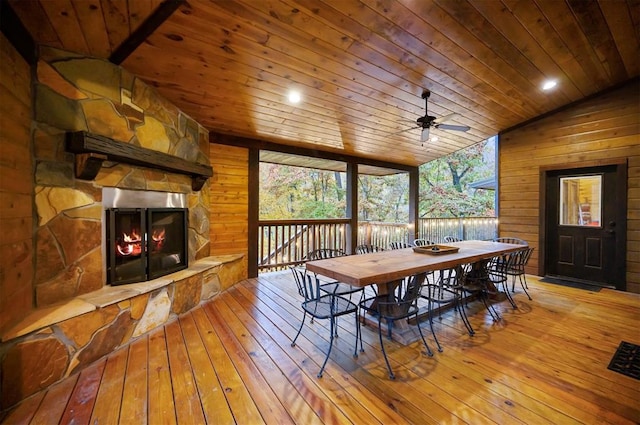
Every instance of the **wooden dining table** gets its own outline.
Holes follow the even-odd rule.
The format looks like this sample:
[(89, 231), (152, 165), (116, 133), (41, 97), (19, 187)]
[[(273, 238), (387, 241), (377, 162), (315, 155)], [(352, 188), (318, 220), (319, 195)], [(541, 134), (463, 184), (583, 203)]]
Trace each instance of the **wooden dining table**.
[[(522, 245), (488, 241), (467, 240), (463, 241), (447, 243), (440, 246), (459, 248), (456, 252), (450, 252), (445, 249), (433, 252), (414, 252), (413, 248), (389, 250), (365, 254), (342, 256), (306, 262), (306, 269), (311, 272), (355, 286), (363, 287), (376, 284), (378, 296), (386, 297), (393, 293), (403, 278), (424, 272), (428, 272), (453, 268), (457, 266), (469, 264), (476, 268), (485, 266), (489, 259), (498, 256), (522, 249)], [(403, 323), (394, 325), (394, 339), (404, 343), (409, 343), (416, 339), (417, 332), (413, 332), (413, 327)]]

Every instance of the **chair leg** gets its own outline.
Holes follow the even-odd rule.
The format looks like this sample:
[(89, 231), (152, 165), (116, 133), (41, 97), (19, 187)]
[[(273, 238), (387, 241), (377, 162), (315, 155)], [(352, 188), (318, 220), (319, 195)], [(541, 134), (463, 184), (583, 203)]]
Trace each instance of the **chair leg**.
[(435, 332), (434, 330), (433, 323), (432, 301), (430, 300), (429, 299), (428, 305), (429, 323), (431, 332), (433, 336), (438, 348), (438, 352), (442, 352), (443, 350), (439, 342)]
[(291, 344), (292, 347), (295, 346), (296, 341), (301, 332), (302, 329), (304, 325), (307, 314), (305, 310), (301, 324), (296, 335), (293, 340)]
[(416, 312), (415, 317), (417, 326), (424, 345), (427, 351), (426, 351), (428, 356), (432, 357), (433, 353), (428, 345), (421, 329), (420, 322), (418, 318), (418, 314)]
[(384, 344), (382, 334), (381, 323), (381, 319), (379, 316), (378, 321), (378, 330), (381, 347), (386, 364), (389, 374), (389, 378), (393, 380), (394, 378), (395, 380), (395, 376), (393, 373), (388, 359), (386, 353), (384, 346)]
[(510, 292), (509, 293), (508, 282), (508, 277), (506, 277), (501, 281), (503, 289), (504, 287), (504, 292), (506, 297), (512, 306), (513, 309), (517, 309), (517, 305)]
[(464, 307), (461, 299), (456, 299), (455, 302), (454, 308), (458, 308), (457, 309), (470, 336), (474, 336), (475, 332), (469, 320)]
[(360, 316), (358, 312), (356, 310), (356, 338), (354, 352), (354, 357), (358, 357), (357, 351), (358, 343), (358, 339), (360, 342), (360, 352), (364, 352), (362, 341), (362, 334), (360, 322)]
[(493, 306), (489, 301), (487, 292), (484, 290), (480, 292), (480, 297), (485, 307), (489, 312), (491, 316), (494, 321), (498, 321), (502, 318), (500, 316)]
[(335, 318), (331, 318), (330, 321), (330, 345), (328, 350), (324, 361), (317, 376), (318, 378), (322, 378), (323, 372), (328, 360), (332, 349), (334, 337)]
[(528, 286), (526, 281), (526, 277), (524, 274), (520, 274), (522, 275), (519, 275), (520, 283), (523, 289), (529, 300), (533, 300), (532, 299), (527, 290), (528, 288)]

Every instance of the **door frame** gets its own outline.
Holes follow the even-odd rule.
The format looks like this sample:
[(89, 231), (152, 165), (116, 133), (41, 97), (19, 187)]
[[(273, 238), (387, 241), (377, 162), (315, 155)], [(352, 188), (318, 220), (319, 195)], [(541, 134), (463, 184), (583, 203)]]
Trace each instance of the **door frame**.
[(608, 166), (616, 166), (616, 177), (617, 181), (616, 192), (616, 198), (622, 200), (623, 205), (619, 205), (624, 211), (624, 217), (617, 217), (616, 222), (616, 253), (624, 253), (621, 258), (617, 258), (616, 262), (614, 281), (624, 283), (624, 287), (615, 289), (626, 290), (626, 250), (627, 228), (627, 176), (628, 162), (627, 157), (588, 161), (565, 163), (539, 167), (539, 227), (538, 276), (545, 276), (546, 272), (545, 268), (546, 260), (546, 233), (547, 229), (546, 216), (546, 181), (549, 173), (561, 170), (571, 170), (591, 167)]

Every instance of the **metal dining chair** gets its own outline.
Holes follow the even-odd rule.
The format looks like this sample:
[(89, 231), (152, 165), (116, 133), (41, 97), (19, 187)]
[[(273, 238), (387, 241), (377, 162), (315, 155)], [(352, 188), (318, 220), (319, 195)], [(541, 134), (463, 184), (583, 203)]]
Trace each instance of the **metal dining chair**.
[(435, 309), (439, 311), (446, 305), (453, 305), (453, 309), (458, 312), (470, 336), (474, 336), (475, 332), (467, 316), (462, 302), (463, 290), (464, 269), (461, 265), (454, 268), (439, 271), (437, 279), (432, 282), (426, 279), (421, 292), (421, 297), (428, 301), (429, 325), (439, 352), (443, 351), (433, 326), (433, 317)]
[[(345, 283), (334, 280), (326, 280), (319, 276), (315, 276), (320, 282), (320, 289), (324, 292), (343, 296), (362, 293), (360, 299), (362, 299), (363, 289), (362, 287), (353, 286)], [(339, 249), (324, 248), (312, 251), (308, 253), (305, 259), (306, 261), (310, 261), (331, 258), (347, 255), (344, 251)]]
[(390, 248), (394, 250), (397, 249), (401, 249), (408, 248), (412, 247), (412, 245), (408, 243), (404, 242), (391, 242), (390, 244)]
[(432, 241), (423, 238), (419, 238), (414, 240), (414, 246), (420, 247), (421, 246), (435, 245), (436, 243)]
[(304, 325), (307, 315), (314, 319), (322, 320), (325, 319), (330, 321), (330, 341), (326, 356), (318, 374), (318, 378), (322, 377), (324, 369), (330, 356), (337, 330), (337, 318), (346, 315), (354, 314), (356, 327), (356, 339), (353, 357), (358, 357), (358, 341), (360, 341), (360, 352), (364, 351), (362, 343), (360, 324), (359, 305), (342, 296), (332, 293), (327, 293), (320, 290), (320, 282), (316, 276), (309, 273), (303, 268), (298, 266), (289, 266), (292, 272), (297, 286), (298, 292), (304, 299), (301, 305), (304, 313), (302, 321), (296, 335), (290, 345), (294, 347)]
[(498, 237), (492, 240), (496, 242), (507, 243), (523, 245), (527, 245), (528, 247), (528, 242), (522, 239), (515, 237)]
[(356, 250), (357, 254), (363, 254), (377, 252), (383, 251), (385, 250), (381, 247), (375, 245), (367, 244), (361, 244), (356, 247)]
[(420, 295), (423, 283), (426, 277), (426, 273), (419, 273), (406, 280), (406, 285), (400, 296), (398, 292), (390, 294), (386, 297), (377, 296), (363, 300), (360, 304), (361, 308), (378, 319), (378, 330), (381, 347), (386, 364), (390, 379), (396, 379), (386, 353), (382, 333), (382, 320), (384, 320), (387, 326), (388, 339), (392, 339), (392, 330), (394, 321), (405, 320), (413, 316), (415, 320), (427, 354), (433, 357), (433, 353), (427, 344), (422, 331), (418, 317), (419, 308), (417, 302)]
[(515, 293), (515, 284), (516, 278), (518, 279), (522, 288), (529, 300), (533, 300), (527, 290), (528, 286), (526, 280), (525, 268), (534, 250), (534, 247), (528, 247), (514, 253), (513, 261), (509, 265), (506, 271), (506, 275), (511, 276), (511, 291)]
[(443, 240), (445, 241), (443, 242), (458, 242), (462, 241), (462, 239), (454, 236), (452, 236), (448, 235), (450, 236), (445, 236)]
[(465, 272), (463, 285), (462, 287), (463, 291), (471, 295), (477, 296), (482, 302), (494, 321), (498, 322), (501, 318), (499, 314), (492, 304), (489, 299), (489, 295), (495, 293), (490, 286), (492, 284), (488, 267), (490, 260), (482, 260), (471, 265), (468, 271)]

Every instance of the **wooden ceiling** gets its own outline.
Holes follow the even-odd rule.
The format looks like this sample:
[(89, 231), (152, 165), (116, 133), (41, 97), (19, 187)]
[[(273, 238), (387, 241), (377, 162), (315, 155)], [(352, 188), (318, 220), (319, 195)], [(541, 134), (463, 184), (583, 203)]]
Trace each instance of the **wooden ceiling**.
[[(122, 45), (136, 46), (118, 63), (157, 88), (162, 95), (213, 132), (415, 166), (477, 142), (530, 119), (626, 81), (640, 75), (640, 0), (523, 0), (186, 0), (167, 18), (158, 19), (160, 9), (172, 6), (155, 0), (7, 0), (36, 42), (108, 59)], [(430, 89), (429, 115), (441, 117), (455, 112), (459, 116), (448, 123), (471, 126), (468, 132), (431, 130), (440, 139), (421, 145), (415, 120), (425, 114), (422, 89)], [(155, 20), (160, 25), (136, 43), (136, 29)], [(302, 101), (294, 106), (286, 97), (292, 88), (302, 93)], [(547, 78), (559, 81), (555, 91), (544, 92), (540, 87)]]

